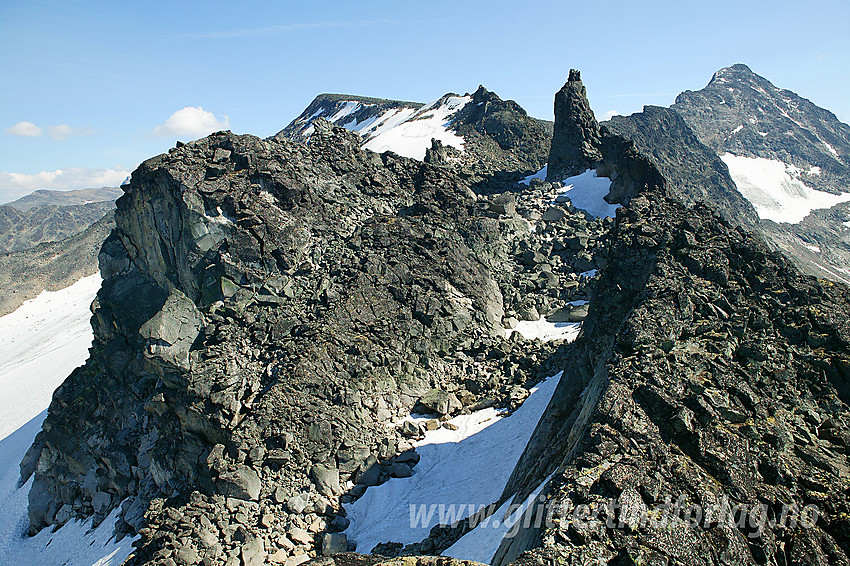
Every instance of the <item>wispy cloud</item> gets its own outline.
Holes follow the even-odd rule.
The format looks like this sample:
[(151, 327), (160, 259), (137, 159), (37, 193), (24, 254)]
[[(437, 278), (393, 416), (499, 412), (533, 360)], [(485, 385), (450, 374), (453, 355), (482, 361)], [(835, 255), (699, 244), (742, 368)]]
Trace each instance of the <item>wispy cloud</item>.
[(22, 121), (4, 130), (6, 133), (17, 136), (28, 137), (40, 137), (43, 133), (43, 129), (29, 121)]
[[(64, 140), (73, 135), (79, 135), (90, 134), (93, 132), (88, 128), (75, 128), (67, 124), (59, 124), (55, 125), (47, 126), (47, 134), (52, 138), (58, 140)], [(4, 130), (7, 134), (26, 137), (40, 137), (44, 135), (44, 128), (28, 121), (22, 121)]]
[(59, 169), (52, 171), (43, 171), (31, 174), (0, 172), (0, 202), (8, 202), (38, 189), (67, 190), (71, 189), (94, 188), (109, 186), (118, 186), (132, 171), (122, 166), (116, 166), (112, 168), (95, 169), (85, 168), (75, 168)]
[(63, 140), (73, 135), (88, 135), (93, 133), (91, 129), (87, 128), (76, 128), (66, 124), (61, 124), (48, 127), (48, 135), (52, 138), (58, 140)]
[(404, 23), (422, 23), (424, 22), (410, 20), (401, 22), (397, 20), (382, 18), (380, 19), (369, 19), (311, 22), (313, 23), (302, 23), (280, 24), (258, 27), (190, 33), (183, 34), (179, 37), (191, 39), (232, 39), (262, 36), (295, 32), (339, 28), (356, 28), (397, 25)]
[(225, 114), (220, 118), (199, 106), (197, 107), (185, 107), (171, 114), (162, 125), (158, 126), (153, 132), (157, 135), (171, 137), (181, 136), (202, 137), (216, 131), (227, 129), (229, 125), (229, 118)]

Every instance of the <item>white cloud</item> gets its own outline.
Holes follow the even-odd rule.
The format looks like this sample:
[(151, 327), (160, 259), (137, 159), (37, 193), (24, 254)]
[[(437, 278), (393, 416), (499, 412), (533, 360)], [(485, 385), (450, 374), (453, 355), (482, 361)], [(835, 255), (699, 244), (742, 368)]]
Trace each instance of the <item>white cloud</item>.
[(5, 132), (12, 135), (28, 137), (37, 137), (43, 134), (43, 129), (29, 121), (22, 121), (6, 129)]
[(49, 135), (54, 139), (63, 140), (74, 133), (76, 133), (74, 129), (70, 125), (66, 124), (60, 124), (55, 126), (50, 126), (48, 130)]
[(173, 113), (164, 123), (155, 129), (156, 135), (174, 137), (179, 136), (202, 137), (216, 131), (227, 129), (229, 125), (228, 116), (224, 115), (219, 119), (212, 113), (207, 111), (200, 107), (186, 107)]
[(87, 188), (118, 187), (132, 171), (122, 166), (117, 166), (113, 168), (98, 169), (76, 168), (58, 169), (54, 171), (46, 171), (30, 174), (0, 172), (0, 203), (9, 202), (38, 189), (66, 190)]
[(608, 110), (600, 117), (600, 121), (604, 121), (608, 120), (614, 116), (619, 115), (619, 111), (615, 110)]

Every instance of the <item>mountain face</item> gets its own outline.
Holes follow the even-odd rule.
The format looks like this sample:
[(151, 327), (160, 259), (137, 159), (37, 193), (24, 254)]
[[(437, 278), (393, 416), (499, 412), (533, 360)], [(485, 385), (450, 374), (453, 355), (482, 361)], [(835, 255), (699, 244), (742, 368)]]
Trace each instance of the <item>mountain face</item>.
[(0, 286), (4, 291), (0, 296), (0, 316), (9, 313), (44, 290), (56, 291), (98, 271), (98, 255), (100, 247), (114, 226), (115, 199), (124, 192), (120, 189), (104, 188), (69, 191), (54, 191), (40, 190), (8, 204), (0, 206)]
[[(307, 139), (314, 132), (312, 122), (323, 117), (338, 126), (344, 127), (361, 135), (363, 147), (378, 152), (390, 150), (404, 156), (422, 160), (430, 153), (433, 159), (462, 164), (468, 169), (463, 173), (474, 183), (480, 180), (479, 174), (491, 175), (495, 172), (516, 172), (525, 174), (539, 170), (546, 162), (552, 131), (551, 123), (529, 117), (525, 111), (513, 101), (504, 101), (481, 85), (474, 93), (461, 96), (450, 92), (430, 104), (422, 104), (343, 95), (319, 95), (304, 112), (277, 135), (278, 139)], [(432, 148), (432, 139), (437, 140)]]
[(85, 204), (64, 206), (48, 205), (34, 206), (23, 211), (17, 209), (9, 205), (0, 206), (0, 253), (7, 253), (27, 249), (44, 242), (54, 242), (78, 234), (114, 210), (114, 201), (108, 201)]
[(671, 107), (681, 115), (703, 143), (721, 155), (739, 189), (755, 207), (761, 226), (770, 241), (809, 273), (835, 280), (850, 281), (850, 250), (846, 223), (850, 217), (850, 126), (839, 121), (833, 114), (790, 91), (778, 88), (743, 65), (738, 64), (718, 71), (703, 90), (682, 92)]
[(55, 206), (60, 207), (78, 205), (83, 205), (91, 203), (113, 202), (122, 195), (123, 191), (119, 188), (104, 187), (100, 188), (83, 189), (63, 191), (41, 189), (4, 205), (23, 211), (27, 211), (34, 207), (45, 206)]
[[(33, 478), (29, 498), (30, 533), (86, 517), (98, 524), (117, 509), (119, 532), (139, 535), (127, 564), (304, 564), (445, 564), (464, 547), (491, 564), (850, 564), (850, 293), (845, 285), (808, 277), (765, 242), (757, 208), (744, 197), (723, 159), (676, 110), (655, 108), (597, 125), (575, 70), (555, 102), (555, 123), (545, 141), (546, 125), (482, 88), (462, 97), (452, 94), (419, 108), (368, 99), (325, 98), (273, 139), (219, 132), (143, 162), (117, 202), (116, 227), (99, 251), (102, 287), (92, 307), (95, 339), (89, 360), (56, 391), (42, 430), (21, 463), (21, 483)], [(488, 501), (441, 501), (440, 485), (429, 500), (436, 504), (474, 503), (476, 511), (417, 531), (422, 539), (401, 541), (389, 524), (378, 545), (357, 543), (358, 502), (378, 501), (377, 525), (393, 506), (407, 509), (405, 481), (442, 472), (447, 482), (483, 465), (444, 470), (428, 449), (434, 431), (457, 432), (455, 451), (463, 456), (478, 434), (456, 428), (495, 419), (513, 434), (534, 389), (546, 377), (557, 381), (553, 393), (522, 453), (508, 457), (506, 440), (491, 446), (484, 472), (465, 481), (487, 483), (498, 464), (513, 470)], [(693, 524), (650, 520), (669, 500), (712, 510), (726, 501), (739, 510), (737, 518), (714, 515)], [(509, 535), (478, 519), (505, 519), (504, 506), (521, 503), (519, 529)], [(541, 503), (547, 511), (595, 508), (586, 517), (541, 523)], [(812, 525), (777, 520), (787, 509), (818, 508)], [(540, 171), (551, 154), (564, 160), (545, 182)], [(395, 562), (349, 552), (415, 556)], [(395, 138), (405, 139), (394, 151), (372, 152), (369, 144), (392, 146)]]
[[(699, 203), (713, 203), (723, 217), (733, 223), (752, 229), (757, 225), (757, 217), (752, 206), (739, 192), (725, 165), (715, 152), (703, 144), (680, 116), (674, 111), (666, 108), (647, 106), (643, 112), (624, 117), (616, 116), (602, 125), (605, 134), (619, 136), (632, 142), (639, 153), (647, 157), (665, 180), (668, 193), (680, 201), (693, 205)], [(612, 197), (621, 198), (618, 194)]]
[(839, 121), (834, 114), (788, 90), (777, 88), (766, 79), (752, 72), (746, 65), (738, 64), (719, 70), (704, 89), (697, 91), (686, 91), (678, 96), (672, 108), (682, 115), (704, 143), (719, 153), (778, 160), (808, 172), (815, 168), (819, 173), (806, 176), (806, 183), (820, 190), (847, 191), (850, 177), (850, 126)]
[(44, 290), (57, 291), (70, 285), (84, 277), (98, 272), (98, 258), (101, 247), (115, 225), (112, 212), (109, 212), (80, 232), (61, 240), (41, 243), (30, 248), (0, 255), (0, 288), (4, 289), (0, 297), (0, 317), (15, 310), (25, 301), (35, 297)]

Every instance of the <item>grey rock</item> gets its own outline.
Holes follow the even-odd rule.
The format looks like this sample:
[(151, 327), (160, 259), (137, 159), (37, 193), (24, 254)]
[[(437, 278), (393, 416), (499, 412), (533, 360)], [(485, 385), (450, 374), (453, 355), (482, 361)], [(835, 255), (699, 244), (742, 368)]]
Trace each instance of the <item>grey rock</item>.
[(557, 206), (553, 206), (546, 209), (542, 216), (542, 220), (549, 222), (557, 222), (566, 218), (567, 212), (561, 207)]
[(321, 550), (323, 555), (331, 555), (346, 552), (348, 551), (348, 543), (346, 535), (343, 533), (325, 533), (322, 537), (322, 541)]
[(599, 126), (587, 99), (586, 89), (582, 83), (579, 71), (571, 69), (566, 83), (555, 96), (554, 109), (555, 121), (553, 137), (548, 161), (547, 180), (556, 181), (575, 175), (595, 166), (596, 162), (602, 158)]
[(258, 500), (261, 487), (260, 479), (256, 471), (244, 465), (240, 465), (234, 470), (226, 472), (220, 475), (216, 483), (219, 493), (226, 496), (244, 500)]
[(455, 395), (446, 391), (438, 389), (432, 389), (424, 394), (419, 400), (418, 403), (430, 411), (442, 415), (452, 414), (463, 406)]
[(318, 489), (319, 493), (326, 496), (334, 496), (339, 495), (342, 491), (340, 484), (339, 469), (329, 467), (319, 464), (312, 467), (311, 473)]

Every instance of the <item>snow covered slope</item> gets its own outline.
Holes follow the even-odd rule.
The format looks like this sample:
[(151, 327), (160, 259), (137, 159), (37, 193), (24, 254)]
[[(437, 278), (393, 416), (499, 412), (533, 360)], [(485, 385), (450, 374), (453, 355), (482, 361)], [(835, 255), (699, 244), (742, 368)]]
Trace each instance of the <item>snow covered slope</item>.
[[(508, 417), (503, 417), (496, 409), (486, 409), (467, 415), (461, 415), (449, 421), (458, 428), (453, 431), (445, 428), (429, 431), (415, 448), (421, 458), (410, 478), (391, 480), (379, 486), (369, 488), (362, 497), (346, 508), (351, 525), (346, 532), (350, 540), (357, 541), (357, 552), (368, 553), (379, 543), (388, 541), (410, 544), (425, 539), (434, 525), (454, 522), (498, 501), (515, 466), (546, 407), (560, 379), (560, 373), (538, 384), (521, 407)], [(468, 558), (460, 547), (453, 556)]]
[(83, 279), (58, 292), (44, 292), (35, 299), (28, 301), (12, 313), (0, 318), (0, 344), (4, 353), (0, 365), (0, 439), (4, 438), (46, 409), (56, 388), (72, 370), (85, 361), (93, 337), (90, 322), (91, 313), (89, 307), (100, 285), (101, 277), (97, 274)]
[(91, 524), (72, 521), (54, 533), (44, 530), (34, 537), (28, 537), (27, 499), (32, 479), (22, 486), (18, 485), (20, 474), (18, 465), (40, 429), (53, 393), (71, 371), (86, 360), (93, 336), (89, 320), (91, 316), (89, 307), (101, 283), (100, 275), (92, 275), (58, 292), (45, 292), (0, 319), (0, 347), (5, 354), (0, 363), (0, 564), (43, 565), (103, 566), (120, 564), (129, 554), (132, 541), (127, 537), (119, 543), (111, 540), (116, 516), (107, 518), (98, 529), (91, 530)]
[(392, 151), (401, 155), (422, 160), (433, 138), (439, 139), (443, 144), (463, 150), (464, 139), (451, 129), (452, 117), (473, 99), (469, 96), (459, 96), (448, 94), (435, 101), (425, 104), (359, 97), (346, 97), (342, 95), (321, 95), (297, 118), (281, 132), (284, 136), (306, 139), (314, 132), (312, 122), (318, 118), (323, 118), (338, 126), (357, 132), (363, 137), (364, 147), (376, 152)]
[[(585, 211), (595, 217), (616, 217), (616, 211), (621, 205), (608, 203), (604, 198), (609, 194), (612, 181), (608, 177), (598, 177), (596, 170), (588, 169), (581, 174), (566, 178), (562, 182), (562, 186), (559, 190), (560, 194), (556, 200), (558, 202), (570, 202), (577, 208)], [(541, 170), (523, 179), (520, 183), (529, 184), (534, 179), (546, 179), (547, 169), (545, 165)]]
[(837, 195), (812, 189), (803, 183), (803, 175), (817, 175), (815, 171), (804, 173), (798, 168), (780, 161), (758, 157), (747, 157), (726, 153), (720, 157), (727, 166), (738, 189), (753, 205), (760, 218), (777, 222), (795, 224), (801, 222), (812, 210), (830, 208), (842, 202), (850, 200), (850, 192)]
[(389, 128), (385, 128), (371, 137), (363, 146), (378, 153), (390, 150), (403, 156), (419, 159), (425, 158), (426, 149), (430, 147), (432, 138), (440, 140), (443, 144), (463, 150), (464, 139), (451, 130), (452, 116), (471, 101), (471, 97), (447, 95), (425, 106), (406, 119)]
[(305, 111), (278, 134), (288, 138), (306, 140), (313, 132), (312, 122), (318, 118), (323, 118), (338, 126), (346, 127), (367, 136), (372, 135), (368, 132), (374, 129), (391, 127), (423, 107), (423, 103), (334, 94), (320, 94), (308, 106)]

